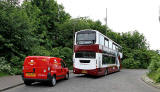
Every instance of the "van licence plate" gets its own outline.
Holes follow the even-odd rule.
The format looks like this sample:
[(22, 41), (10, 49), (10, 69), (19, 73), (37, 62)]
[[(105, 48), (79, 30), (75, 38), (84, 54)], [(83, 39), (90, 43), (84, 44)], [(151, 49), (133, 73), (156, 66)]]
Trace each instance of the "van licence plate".
[(34, 73), (26, 73), (26, 76), (29, 77), (36, 77), (36, 74)]
[(86, 74), (88, 72), (85, 70), (81, 70), (83, 71), (81, 72)]

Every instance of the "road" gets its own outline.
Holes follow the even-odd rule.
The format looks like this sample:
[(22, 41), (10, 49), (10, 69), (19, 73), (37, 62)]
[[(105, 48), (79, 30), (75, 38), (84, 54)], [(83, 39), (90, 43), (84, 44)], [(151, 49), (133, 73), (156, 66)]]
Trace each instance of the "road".
[(92, 76), (80, 75), (71, 74), (69, 80), (62, 80), (58, 81), (56, 86), (54, 87), (50, 87), (44, 84), (40, 83), (33, 84), (32, 86), (27, 86), (23, 85), (4, 91), (7, 92), (160, 92), (160, 90), (148, 85), (141, 80), (141, 76), (146, 73), (146, 70), (141, 70), (131, 69), (133, 70), (128, 69), (124, 69), (119, 72), (107, 75), (107, 76), (98, 77), (98, 78)]

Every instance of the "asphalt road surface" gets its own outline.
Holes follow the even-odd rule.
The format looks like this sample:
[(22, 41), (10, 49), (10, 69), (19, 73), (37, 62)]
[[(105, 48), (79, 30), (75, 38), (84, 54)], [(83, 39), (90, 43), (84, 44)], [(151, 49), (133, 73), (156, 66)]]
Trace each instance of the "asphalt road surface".
[(119, 72), (107, 75), (107, 76), (98, 77), (98, 78), (92, 76), (80, 75), (70, 74), (70, 79), (68, 80), (62, 80), (58, 81), (55, 87), (50, 87), (46, 84), (38, 83), (33, 84), (32, 86), (27, 86), (23, 85), (4, 91), (7, 92), (160, 92), (160, 90), (148, 85), (141, 80), (141, 76), (146, 73), (146, 70), (138, 70), (134, 69), (132, 70), (126, 69), (124, 69)]

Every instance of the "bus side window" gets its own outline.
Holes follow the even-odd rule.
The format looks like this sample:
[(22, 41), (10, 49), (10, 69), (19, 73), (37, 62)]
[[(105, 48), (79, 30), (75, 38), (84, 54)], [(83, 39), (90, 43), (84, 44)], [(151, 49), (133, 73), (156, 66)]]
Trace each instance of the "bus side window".
[(107, 56), (107, 62), (105, 63), (110, 64), (115, 64), (116, 60), (115, 62), (115, 57), (109, 56)]
[(109, 48), (112, 49), (113, 45), (112, 47), (112, 43), (113, 42), (109, 41)]
[(106, 47), (110, 47), (108, 46), (109, 44), (109, 43), (108, 39), (105, 39), (105, 45)]
[(102, 45), (104, 45), (104, 37), (102, 35), (98, 35), (100, 36), (99, 39), (100, 37), (99, 41), (100, 39), (99, 43)]
[(115, 50), (115, 45), (113, 43), (113, 50)]
[(102, 64), (107, 64), (109, 61), (109, 57), (107, 55), (103, 55), (103, 59), (102, 57), (103, 61), (102, 59)]
[(118, 50), (118, 48), (116, 44), (115, 48), (117, 52)]

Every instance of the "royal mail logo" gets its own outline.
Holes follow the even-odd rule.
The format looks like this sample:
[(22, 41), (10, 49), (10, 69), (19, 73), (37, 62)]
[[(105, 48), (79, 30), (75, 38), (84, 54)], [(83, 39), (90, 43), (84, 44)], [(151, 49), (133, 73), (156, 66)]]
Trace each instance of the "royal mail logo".
[(35, 64), (34, 60), (30, 60), (32, 61), (28, 62), (29, 65), (34, 65)]

